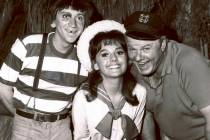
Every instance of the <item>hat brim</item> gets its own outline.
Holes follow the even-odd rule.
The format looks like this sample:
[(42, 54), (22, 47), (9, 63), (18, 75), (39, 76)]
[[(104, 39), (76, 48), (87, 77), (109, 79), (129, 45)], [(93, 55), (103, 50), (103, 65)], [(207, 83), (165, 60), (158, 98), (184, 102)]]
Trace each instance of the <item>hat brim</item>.
[(124, 27), (121, 23), (111, 20), (101, 20), (103, 21), (99, 21), (87, 27), (83, 32), (78, 41), (77, 48), (77, 55), (79, 60), (81, 64), (87, 71), (91, 72), (93, 69), (92, 70), (92, 65), (89, 54), (90, 40), (96, 36), (94, 35), (96, 35), (101, 32), (106, 32), (114, 30), (121, 31), (119, 32), (125, 33), (125, 31), (126, 31)]

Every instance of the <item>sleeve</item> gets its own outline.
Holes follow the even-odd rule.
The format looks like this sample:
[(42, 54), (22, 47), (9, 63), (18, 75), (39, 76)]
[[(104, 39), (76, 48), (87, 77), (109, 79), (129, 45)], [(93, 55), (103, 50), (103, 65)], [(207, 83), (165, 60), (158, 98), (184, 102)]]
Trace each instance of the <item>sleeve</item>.
[(74, 139), (77, 140), (84, 140), (89, 139), (89, 133), (87, 121), (86, 114), (85, 106), (87, 101), (86, 100), (85, 95), (84, 95), (86, 91), (82, 90), (79, 90), (76, 94), (73, 101), (72, 112), (72, 117), (74, 128)]
[(182, 56), (179, 60), (177, 64), (178, 71), (179, 75), (179, 81), (182, 87), (185, 91), (187, 95), (193, 102), (193, 103), (197, 105), (200, 109), (209, 105), (210, 105), (210, 68), (207, 62), (204, 58), (199, 52), (195, 51), (191, 52), (189, 52)]
[(15, 43), (13, 44), (10, 52), (7, 56), (0, 70), (0, 82), (1, 82), (7, 85), (13, 86), (17, 79), (21, 70), (23, 62), (27, 52), (25, 46), (21, 40), (20, 39), (16, 39)]
[(146, 91), (145, 87), (141, 86), (143, 85), (137, 84), (133, 91), (133, 94), (136, 95), (139, 102), (139, 105), (138, 105), (134, 121), (137, 127), (139, 132), (141, 132), (141, 127), (142, 129), (141, 125), (142, 127), (143, 117), (145, 112), (146, 96)]
[(155, 125), (154, 119), (153, 118), (153, 114), (150, 112), (146, 110), (145, 113), (144, 119), (143, 120), (142, 133), (141, 135), (143, 139), (148, 140), (156, 140)]

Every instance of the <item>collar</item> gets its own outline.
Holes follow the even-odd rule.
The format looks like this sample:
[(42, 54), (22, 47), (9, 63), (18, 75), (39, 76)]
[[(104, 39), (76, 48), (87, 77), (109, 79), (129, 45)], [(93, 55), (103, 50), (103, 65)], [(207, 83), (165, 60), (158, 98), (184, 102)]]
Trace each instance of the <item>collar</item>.
[(169, 39), (169, 42), (167, 44), (166, 56), (164, 61), (163, 68), (161, 73), (161, 77), (165, 76), (166, 74), (170, 74), (172, 71), (172, 67), (173, 57), (172, 44), (172, 43)]
[(56, 50), (56, 49), (53, 43), (53, 38), (55, 34), (53, 31), (51, 34), (50, 32), (49, 38), (49, 42), (50, 48), (55, 55), (59, 57), (64, 58), (68, 57), (69, 53), (70, 55), (71, 53), (72, 52), (74, 48), (76, 48), (76, 45), (74, 45), (74, 47), (70, 47), (68, 51), (64, 53), (62, 53)]

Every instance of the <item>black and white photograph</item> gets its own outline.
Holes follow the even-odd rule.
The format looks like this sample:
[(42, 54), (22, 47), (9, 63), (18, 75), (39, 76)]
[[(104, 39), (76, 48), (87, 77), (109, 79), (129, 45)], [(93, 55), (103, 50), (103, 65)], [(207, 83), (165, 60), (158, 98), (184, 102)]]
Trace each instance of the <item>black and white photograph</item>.
[(0, 0), (0, 140), (210, 140), (210, 0), (77, 0)]

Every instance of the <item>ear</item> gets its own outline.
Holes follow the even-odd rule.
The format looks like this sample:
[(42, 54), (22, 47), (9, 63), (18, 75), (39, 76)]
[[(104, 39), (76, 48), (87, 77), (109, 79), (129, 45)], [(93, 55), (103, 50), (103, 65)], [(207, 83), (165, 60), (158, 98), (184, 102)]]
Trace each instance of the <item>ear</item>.
[(54, 20), (51, 24), (51, 27), (54, 28), (56, 27), (56, 24)]
[(167, 38), (164, 36), (162, 36), (161, 39), (161, 51), (164, 52), (166, 48), (167, 44)]
[(93, 66), (94, 70), (99, 70), (99, 67), (97, 63), (94, 63)]

